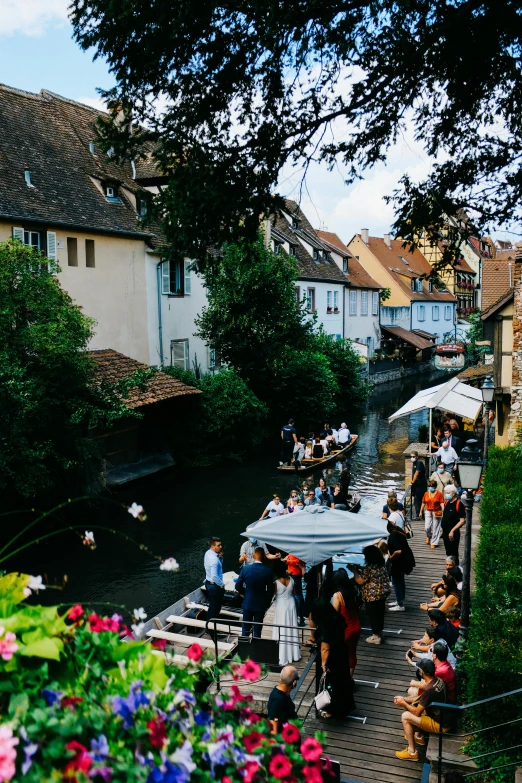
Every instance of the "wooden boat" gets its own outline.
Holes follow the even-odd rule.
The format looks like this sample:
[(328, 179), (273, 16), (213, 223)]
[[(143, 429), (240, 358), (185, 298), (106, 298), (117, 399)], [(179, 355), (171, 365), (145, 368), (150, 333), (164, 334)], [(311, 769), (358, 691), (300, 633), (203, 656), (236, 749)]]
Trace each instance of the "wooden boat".
[(342, 456), (347, 454), (355, 445), (358, 438), (358, 434), (352, 434), (350, 442), (343, 448), (332, 452), (321, 460), (307, 459), (303, 460), (300, 467), (296, 469), (293, 465), (283, 465), (278, 466), (278, 470), (286, 472), (303, 473), (318, 469), (337, 460)]

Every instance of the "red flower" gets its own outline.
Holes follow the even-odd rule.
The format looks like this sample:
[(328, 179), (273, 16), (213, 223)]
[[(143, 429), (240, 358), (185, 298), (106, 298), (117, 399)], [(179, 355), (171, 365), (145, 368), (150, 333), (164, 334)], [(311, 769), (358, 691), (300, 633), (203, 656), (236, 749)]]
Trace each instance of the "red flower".
[(277, 778), (280, 779), (289, 775), (292, 769), (291, 764), (288, 758), (280, 753), (275, 754), (269, 764), (269, 770), (272, 775)]
[(321, 772), (317, 766), (305, 766), (302, 770), (305, 777), (305, 783), (323, 783), (322, 775)]
[(102, 628), (104, 631), (115, 632), (115, 633), (119, 631), (120, 627), (119, 621), (112, 617), (110, 618), (105, 618), (102, 622)]
[(252, 753), (255, 749), (261, 746), (261, 741), (265, 738), (264, 735), (256, 731), (253, 731), (243, 737), (243, 742), (248, 753)]
[(158, 717), (148, 721), (146, 725), (149, 732), (150, 741), (153, 746), (162, 749), (167, 739), (167, 734), (165, 722), (162, 718)]
[(232, 783), (232, 779), (230, 777), (226, 776), (222, 778), (222, 783)]
[(192, 660), (197, 663), (201, 659), (203, 655), (203, 651), (202, 647), (198, 644), (194, 642), (188, 649), (186, 654), (188, 658)]
[(252, 724), (256, 724), (263, 719), (249, 707), (243, 707), (240, 712), (241, 716), (247, 720)]
[(159, 650), (164, 651), (168, 642), (164, 639), (154, 639), (152, 642), (152, 647)]
[(87, 619), (88, 619), (90, 626), (90, 631), (98, 633), (104, 630), (103, 623), (103, 619), (95, 614), (90, 614)]
[(66, 766), (64, 770), (64, 777), (70, 781), (77, 781), (76, 773), (79, 772), (87, 773), (92, 763), (86, 747), (82, 745), (75, 740), (73, 740), (67, 744), (66, 749), (74, 752), (75, 756)]
[(82, 606), (79, 604), (77, 604), (70, 609), (68, 613), (68, 618), (74, 621), (77, 621), (84, 614), (84, 610)]
[(247, 761), (240, 769), (241, 774), (242, 772), (244, 783), (252, 783), (255, 776), (259, 769), (259, 764), (254, 761)]
[(295, 725), (290, 723), (286, 723), (283, 727), (281, 734), (283, 739), (288, 743), (293, 743), (298, 742), (301, 736), (299, 729)]
[(314, 738), (308, 737), (310, 738), (305, 739), (301, 745), (300, 748), (303, 759), (307, 761), (315, 762), (319, 760), (323, 751), (322, 745)]
[(61, 708), (69, 707), (73, 711), (76, 704), (79, 704), (83, 702), (83, 698), (77, 697), (71, 696), (73, 697), (66, 697), (61, 700)]
[(250, 681), (255, 681), (259, 679), (261, 672), (261, 667), (255, 661), (248, 660), (241, 666), (241, 674), (244, 679)]

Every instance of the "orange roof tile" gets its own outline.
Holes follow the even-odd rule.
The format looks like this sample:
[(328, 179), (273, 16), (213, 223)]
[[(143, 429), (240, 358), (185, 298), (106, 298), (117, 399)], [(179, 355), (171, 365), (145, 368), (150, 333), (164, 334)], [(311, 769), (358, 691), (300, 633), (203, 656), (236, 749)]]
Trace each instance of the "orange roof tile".
[(345, 273), (346, 280), (354, 287), (376, 289), (378, 290), (384, 288), (378, 282), (373, 279), (338, 236), (336, 233), (320, 230), (315, 231), (321, 239), (335, 251), (345, 256), (349, 259), (348, 266), (348, 273)]
[[(198, 394), (202, 392), (158, 370), (142, 387), (137, 386), (130, 389), (128, 395), (124, 400), (126, 406), (132, 409), (180, 396)], [(136, 372), (150, 369), (147, 365), (143, 364), (112, 349), (90, 350), (89, 355), (95, 362), (95, 377), (98, 382), (103, 383), (115, 384), (128, 378)]]
[(515, 257), (514, 251), (504, 251), (497, 254), (496, 259), (484, 259), (482, 271), (482, 309), (485, 310), (495, 303), (509, 291), (512, 286)]

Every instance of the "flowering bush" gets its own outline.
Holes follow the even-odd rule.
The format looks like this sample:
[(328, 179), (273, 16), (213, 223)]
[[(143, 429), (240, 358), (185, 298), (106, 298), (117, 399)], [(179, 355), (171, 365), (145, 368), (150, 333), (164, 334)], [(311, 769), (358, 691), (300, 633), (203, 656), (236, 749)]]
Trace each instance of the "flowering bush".
[[(251, 696), (242, 694), (237, 684), (224, 691), (212, 692), (213, 667), (197, 642), (187, 651), (188, 665), (165, 669), (164, 655), (146, 642), (122, 640), (129, 632), (120, 615), (100, 616), (77, 604), (69, 609), (25, 605), (31, 576), (22, 574), (8, 574), (0, 578), (0, 783), (23, 779), (24, 783), (61, 780), (73, 783), (131, 781), (147, 783), (187, 783), (192, 780), (228, 783), (253, 783), (257, 781), (321, 783), (324, 769), (322, 736), (302, 738), (298, 725), (286, 724), (278, 736), (270, 736), (267, 723), (251, 710)], [(219, 667), (230, 672), (232, 680), (256, 681), (261, 673), (256, 662), (235, 660)], [(142, 609), (133, 611), (137, 623), (144, 619)]]

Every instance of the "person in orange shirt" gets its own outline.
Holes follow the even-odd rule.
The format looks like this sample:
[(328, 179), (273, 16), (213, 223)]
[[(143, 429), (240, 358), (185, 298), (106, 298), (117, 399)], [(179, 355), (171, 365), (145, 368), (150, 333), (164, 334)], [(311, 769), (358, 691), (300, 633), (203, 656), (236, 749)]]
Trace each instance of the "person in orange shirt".
[(441, 533), (441, 525), (444, 503), (444, 496), (437, 488), (437, 481), (432, 479), (428, 483), (428, 487), (426, 492), (423, 496), (420, 512), (421, 518), (424, 512), (426, 537), (426, 544), (431, 544), (432, 550), (438, 546)]
[(287, 569), (294, 582), (294, 595), (296, 600), (299, 626), (304, 626), (304, 603), (302, 587), (302, 579), (305, 572), (305, 563), (295, 556), (290, 554), (282, 561), (287, 563)]

